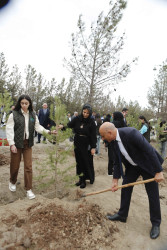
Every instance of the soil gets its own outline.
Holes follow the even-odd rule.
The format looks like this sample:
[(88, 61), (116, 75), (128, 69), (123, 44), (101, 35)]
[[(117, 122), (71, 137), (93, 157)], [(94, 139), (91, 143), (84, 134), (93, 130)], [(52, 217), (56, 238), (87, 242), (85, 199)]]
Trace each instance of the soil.
[[(92, 249), (107, 250), (111, 249), (124, 250), (134, 249), (153, 250), (167, 250), (167, 160), (163, 163), (165, 181), (159, 184), (162, 219), (160, 236), (155, 240), (151, 240), (149, 235), (151, 227), (149, 216), (149, 208), (147, 195), (143, 184), (134, 187), (128, 219), (126, 223), (116, 222), (112, 222), (106, 219), (106, 214), (112, 214), (118, 211), (120, 204), (120, 199), (121, 189), (114, 193), (108, 192), (85, 197), (82, 197), (88, 193), (110, 188), (112, 179), (107, 173), (108, 156), (101, 142), (101, 155), (94, 157), (94, 161), (96, 180), (92, 186), (88, 181), (86, 188), (82, 190), (76, 186), (67, 184), (63, 179), (61, 175), (57, 177), (57, 192), (55, 192), (55, 184), (39, 186), (40, 179), (36, 178), (39, 174), (39, 169), (49, 169), (48, 164), (48, 152), (55, 146), (47, 142), (47, 144), (35, 144), (33, 148), (33, 188), (36, 198), (32, 200), (27, 200), (24, 188), (24, 174), (23, 161), (21, 161), (17, 184), (17, 190), (14, 194), (8, 190), (9, 176), (9, 162), (10, 154), (8, 146), (1, 146), (0, 149), (0, 244), (0, 250), (45, 249), (55, 249), (62, 250), (67, 249), (71, 250), (76, 249)], [(61, 166), (61, 170), (65, 170), (67, 166), (75, 165), (74, 153), (72, 151), (67, 162)], [(75, 174), (75, 167), (68, 170), (68, 176), (71, 176), (71, 183), (76, 183), (72, 178)], [(48, 184), (51, 176), (54, 176), (54, 172), (48, 172), (44, 179), (45, 184)], [(63, 151), (69, 142), (61, 145)]]

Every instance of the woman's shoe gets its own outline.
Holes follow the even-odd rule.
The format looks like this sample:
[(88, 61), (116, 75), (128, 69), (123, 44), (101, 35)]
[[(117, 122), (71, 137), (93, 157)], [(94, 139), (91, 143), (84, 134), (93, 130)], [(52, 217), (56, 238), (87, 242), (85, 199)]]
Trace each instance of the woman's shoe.
[(80, 179), (77, 183), (75, 183), (76, 186), (80, 186), (82, 183)]
[(93, 184), (94, 182), (94, 180), (90, 180), (90, 184)]
[(86, 182), (82, 182), (80, 186), (81, 189), (86, 187)]

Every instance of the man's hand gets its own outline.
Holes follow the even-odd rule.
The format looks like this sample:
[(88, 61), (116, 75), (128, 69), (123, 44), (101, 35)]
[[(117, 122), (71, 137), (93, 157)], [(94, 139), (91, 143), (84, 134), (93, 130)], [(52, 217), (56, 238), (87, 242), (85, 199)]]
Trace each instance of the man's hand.
[(155, 178), (156, 183), (157, 182), (160, 182), (164, 180), (163, 172), (158, 172), (160, 173), (156, 173), (154, 178)]
[(113, 179), (112, 181), (112, 185), (111, 186), (112, 192), (114, 192), (118, 190), (118, 188), (116, 188), (118, 185), (118, 179)]

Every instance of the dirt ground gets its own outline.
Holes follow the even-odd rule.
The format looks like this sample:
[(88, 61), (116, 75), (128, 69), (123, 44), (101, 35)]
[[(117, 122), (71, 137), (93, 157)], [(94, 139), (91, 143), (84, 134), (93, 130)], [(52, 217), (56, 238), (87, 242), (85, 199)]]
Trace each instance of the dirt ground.
[[(165, 181), (159, 184), (162, 219), (160, 236), (155, 240), (151, 240), (149, 236), (151, 225), (149, 217), (149, 211), (148, 200), (143, 183), (134, 187), (129, 215), (127, 223), (115, 222), (108, 221), (105, 217), (107, 213), (112, 214), (119, 210), (120, 200), (120, 190), (114, 193), (108, 192), (86, 197), (81, 197), (81, 195), (109, 188), (111, 185), (112, 177), (107, 175), (107, 164), (108, 160), (107, 153), (101, 143), (101, 155), (94, 157), (94, 162), (96, 178), (95, 182), (92, 186), (88, 181), (86, 188), (83, 190), (75, 186), (71, 186), (65, 187), (61, 177), (58, 177), (57, 182), (58, 192), (56, 198), (54, 184), (46, 188), (42, 187), (39, 190), (39, 181), (35, 178), (38, 174), (37, 168), (47, 167), (46, 161), (48, 157), (47, 150), (51, 150), (54, 146), (49, 143), (45, 144), (35, 144), (33, 148), (33, 171), (34, 175), (33, 184), (33, 190), (36, 195), (36, 199), (32, 200), (28, 200), (24, 189), (23, 162), (21, 162), (17, 185), (17, 189), (16, 193), (10, 192), (8, 188), (9, 176), (9, 147), (0, 147), (0, 230), (0, 250), (45, 249), (55, 249), (62, 250), (67, 249), (71, 250), (76, 249), (92, 249), (107, 250), (111, 249), (124, 250), (134, 249), (153, 250), (167, 250), (167, 160), (163, 163), (164, 171)], [(75, 164), (74, 156), (72, 152), (71, 155), (64, 167)], [(70, 176), (75, 176), (75, 167), (68, 171)], [(44, 178), (48, 183), (50, 175)], [(64, 144), (61, 149), (65, 148)]]

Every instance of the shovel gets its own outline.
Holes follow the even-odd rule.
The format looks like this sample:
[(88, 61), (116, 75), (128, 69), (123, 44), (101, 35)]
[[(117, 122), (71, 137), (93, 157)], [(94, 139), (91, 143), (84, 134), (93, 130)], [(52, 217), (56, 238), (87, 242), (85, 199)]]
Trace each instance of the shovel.
[[(150, 178), (152, 179), (149, 179), (141, 181), (130, 183), (118, 186), (117, 185), (117, 189), (119, 189), (128, 187), (136, 185), (141, 184), (147, 183), (155, 181), (155, 178)], [(88, 196), (97, 194), (105, 192), (112, 191), (112, 189), (110, 188), (108, 189), (106, 189), (99, 191), (86, 194), (83, 194), (82, 197), (86, 197)]]

